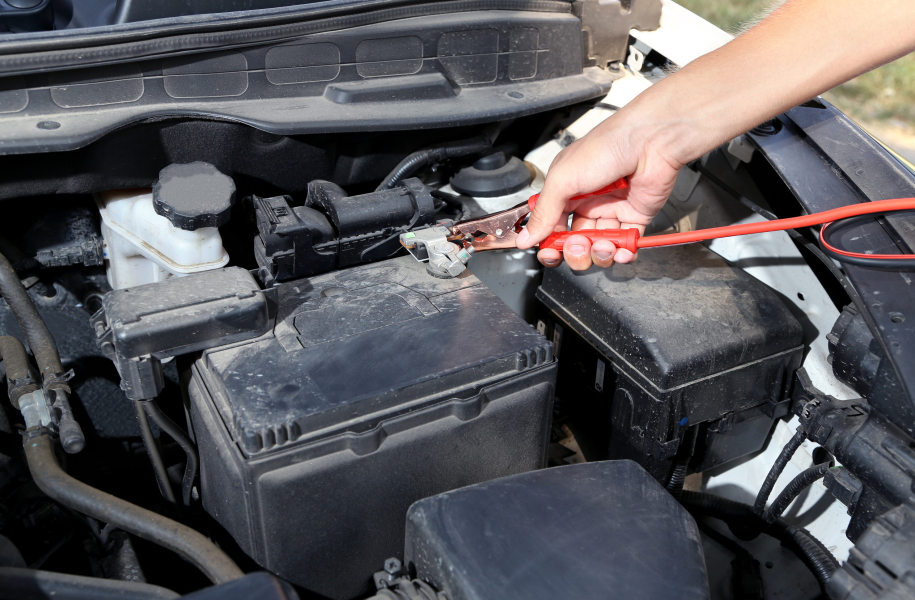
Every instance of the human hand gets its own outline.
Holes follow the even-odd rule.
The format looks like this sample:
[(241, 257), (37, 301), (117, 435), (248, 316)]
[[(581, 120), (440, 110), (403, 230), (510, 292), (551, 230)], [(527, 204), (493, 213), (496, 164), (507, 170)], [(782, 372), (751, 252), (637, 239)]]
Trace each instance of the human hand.
[[(632, 118), (622, 112), (607, 120), (581, 139), (564, 149), (552, 163), (539, 199), (525, 229), (518, 237), (518, 248), (528, 248), (540, 242), (553, 232), (567, 230), (568, 216), (572, 214), (572, 230), (638, 228), (641, 234), (666, 201), (673, 187), (681, 162), (630, 124)], [(584, 236), (572, 236), (566, 242), (562, 252), (554, 249), (541, 249), (537, 257), (544, 266), (555, 267), (564, 259), (573, 270), (585, 270), (593, 265), (608, 267), (615, 262), (626, 263), (636, 258), (633, 253), (606, 240), (598, 240), (593, 244)], [(622, 177), (626, 177), (629, 187), (605, 195), (576, 200), (570, 198), (602, 188)]]

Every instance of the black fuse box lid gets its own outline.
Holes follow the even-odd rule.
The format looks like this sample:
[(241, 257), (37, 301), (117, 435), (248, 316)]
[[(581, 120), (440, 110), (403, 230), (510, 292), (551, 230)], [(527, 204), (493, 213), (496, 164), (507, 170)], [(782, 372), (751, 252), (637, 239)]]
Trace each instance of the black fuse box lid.
[(427, 274), (423, 264), (408, 256), (281, 284), (279, 288), (279, 307), (274, 332), (257, 340), (207, 351), (201, 362), (201, 375), (225, 424), (243, 453), (250, 458), (344, 432), (361, 433), (375, 425), (372, 415), (387, 418), (395, 411), (407, 411), (442, 399), (435, 396), (448, 390), (500, 380), (553, 360), (551, 345), (534, 328), (512, 312), (497, 296), (469, 272), (450, 280), (437, 279)]
[(203, 272), (184, 277), (174, 277), (162, 282), (115, 290), (107, 293), (103, 299), (104, 321), (111, 330), (112, 341), (119, 356), (133, 358), (149, 355), (164, 358), (263, 335), (271, 328), (271, 300), (250, 273), (240, 267), (227, 267)]
[(802, 342), (802, 328), (774, 291), (743, 271), (730, 266), (720, 257), (701, 244), (645, 249), (633, 264), (617, 264), (610, 268), (573, 272), (566, 265), (547, 270), (536, 297), (605, 355), (631, 367), (657, 388), (667, 390), (784, 352), (797, 350)]

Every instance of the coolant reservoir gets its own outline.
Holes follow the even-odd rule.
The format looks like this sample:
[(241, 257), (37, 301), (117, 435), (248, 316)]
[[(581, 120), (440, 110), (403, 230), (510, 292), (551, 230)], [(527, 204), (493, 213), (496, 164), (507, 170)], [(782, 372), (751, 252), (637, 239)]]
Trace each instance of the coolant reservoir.
[(207, 163), (196, 162), (191, 164), (171, 165), (160, 172), (160, 178), (153, 189), (112, 190), (98, 194), (96, 198), (101, 215), (108, 280), (113, 289), (126, 288), (222, 267), (228, 263), (229, 257), (223, 246), (218, 227), (227, 221), (236, 191), (232, 180)]

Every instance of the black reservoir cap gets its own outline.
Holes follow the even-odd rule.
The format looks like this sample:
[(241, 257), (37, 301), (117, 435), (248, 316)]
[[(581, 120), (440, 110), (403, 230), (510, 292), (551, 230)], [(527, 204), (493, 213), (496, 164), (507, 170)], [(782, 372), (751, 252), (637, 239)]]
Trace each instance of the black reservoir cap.
[(156, 213), (167, 218), (174, 226), (184, 230), (192, 231), (205, 227), (219, 227), (229, 220), (231, 208), (235, 200), (236, 188), (233, 180), (208, 163), (198, 161), (186, 164), (172, 164), (160, 171), (159, 179), (153, 188), (153, 202)]

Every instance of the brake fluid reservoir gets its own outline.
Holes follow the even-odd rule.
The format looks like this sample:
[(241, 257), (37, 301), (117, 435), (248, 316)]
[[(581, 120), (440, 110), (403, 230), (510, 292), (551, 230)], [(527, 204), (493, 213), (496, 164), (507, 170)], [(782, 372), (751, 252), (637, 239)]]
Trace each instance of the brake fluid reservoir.
[(95, 196), (101, 215), (108, 280), (113, 289), (126, 288), (222, 267), (228, 263), (229, 257), (223, 246), (218, 227), (227, 221), (235, 193), (234, 182), (207, 163), (172, 164), (161, 171), (159, 180), (152, 189), (111, 190)]

